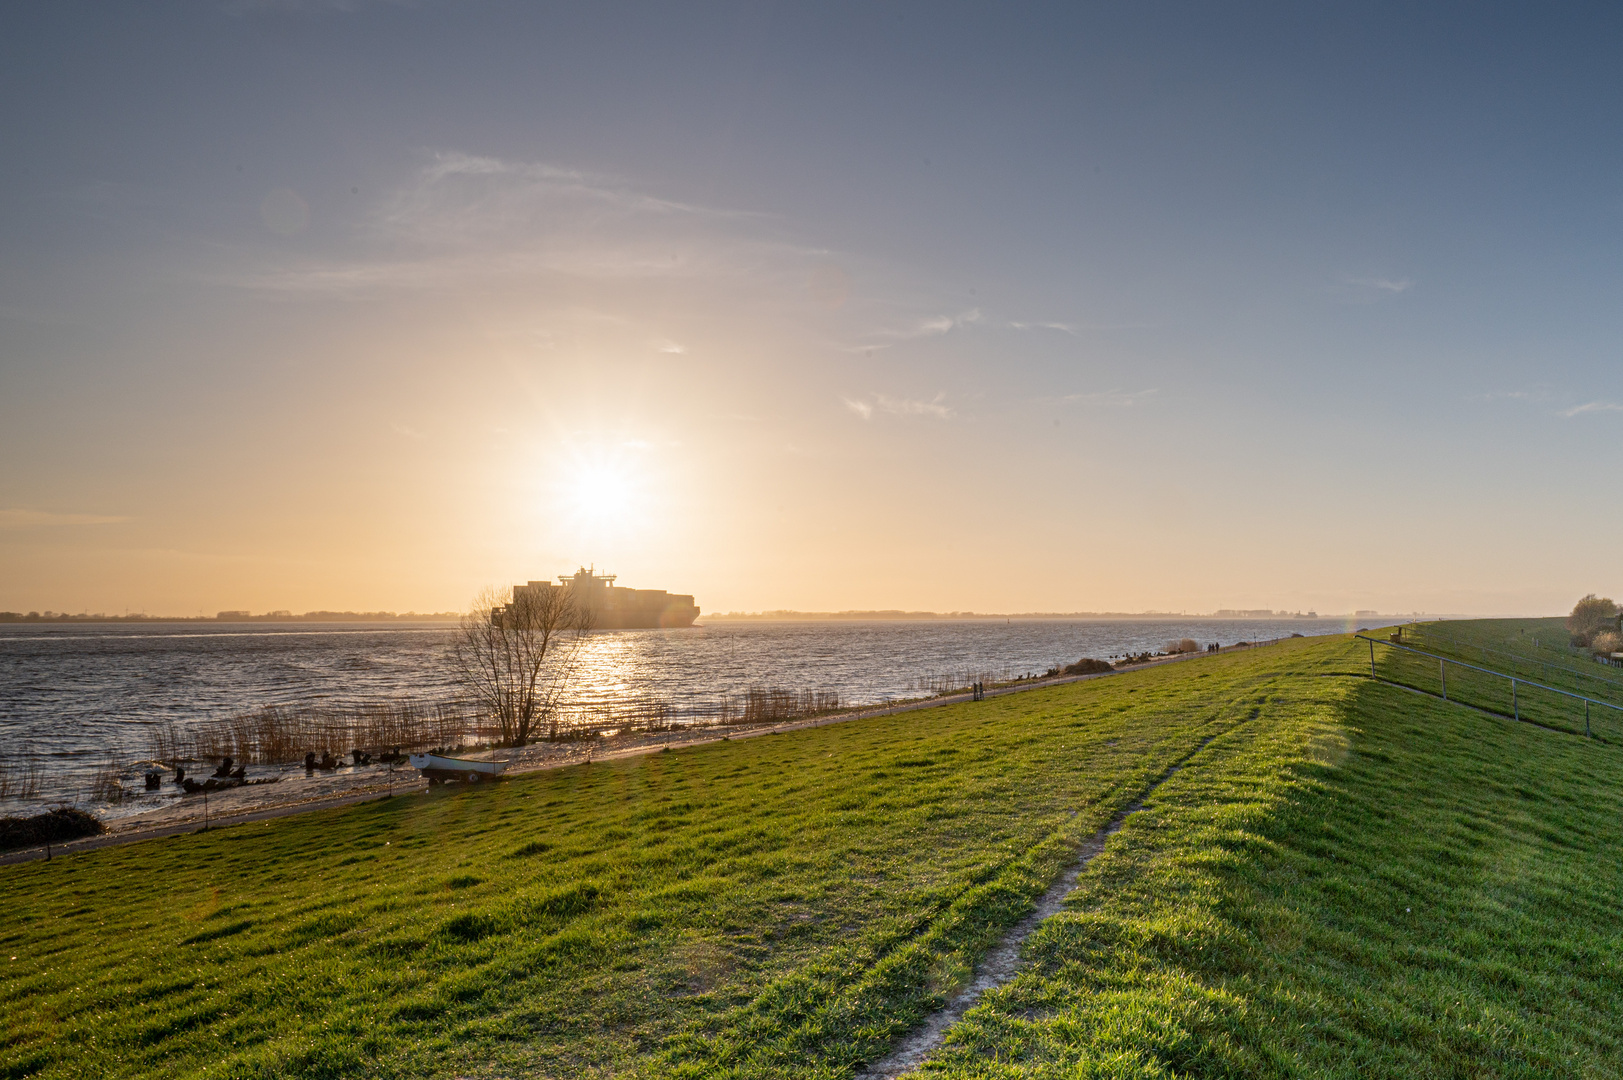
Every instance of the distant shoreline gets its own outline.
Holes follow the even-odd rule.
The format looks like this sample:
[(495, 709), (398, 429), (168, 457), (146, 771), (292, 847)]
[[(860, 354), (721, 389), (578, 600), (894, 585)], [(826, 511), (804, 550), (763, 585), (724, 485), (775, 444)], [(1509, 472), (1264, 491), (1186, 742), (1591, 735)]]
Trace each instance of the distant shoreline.
[(784, 610), (753, 613), (733, 612), (701, 615), (699, 622), (908, 621), (954, 621), (1037, 620), (1144, 621), (1214, 620), (1227, 621), (1351, 621), (1371, 619), (1457, 618), (1462, 616), (1417, 613), (1413, 614), (1398, 614), (1361, 611), (1354, 613), (1314, 613), (1247, 611), (1221, 611), (1214, 613), (1156, 612), (1025, 612), (1013, 613), (873, 611), (806, 612)]
[[(1470, 616), (1429, 613), (1381, 613), (1366, 611), (1344, 614), (1220, 610), (1214, 613), (1149, 612), (1032, 612), (1000, 613), (875, 610), (824, 612), (778, 610), (762, 612), (732, 612), (701, 615), (695, 624), (779, 622), (977, 622), (1014, 620), (1033, 621), (1133, 621), (1156, 622), (1199, 620), (1244, 622), (1267, 621), (1352, 621), (1365, 620), (1456, 619)], [(0, 625), (35, 624), (141, 624), (172, 623), (216, 625), (247, 624), (455, 623), (463, 613), (321, 612), (299, 614), (269, 614), (223, 613), (212, 616), (127, 615), (0, 612)]]
[(461, 618), (461, 613), (313, 612), (302, 614), (253, 615), (241, 614), (201, 616), (130, 615), (35, 613), (0, 612), (0, 624), (170, 623), (207, 624), (371, 623), (428, 622), (455, 622)]

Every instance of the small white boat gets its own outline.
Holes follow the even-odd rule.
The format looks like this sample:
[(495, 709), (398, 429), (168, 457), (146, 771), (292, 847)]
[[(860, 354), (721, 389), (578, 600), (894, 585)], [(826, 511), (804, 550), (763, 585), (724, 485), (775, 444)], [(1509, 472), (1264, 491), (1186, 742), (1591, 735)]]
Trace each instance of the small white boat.
[(433, 783), (456, 781), (476, 783), (499, 776), (505, 769), (508, 763), (504, 761), (477, 760), (449, 757), (429, 753), (409, 755), (409, 763)]

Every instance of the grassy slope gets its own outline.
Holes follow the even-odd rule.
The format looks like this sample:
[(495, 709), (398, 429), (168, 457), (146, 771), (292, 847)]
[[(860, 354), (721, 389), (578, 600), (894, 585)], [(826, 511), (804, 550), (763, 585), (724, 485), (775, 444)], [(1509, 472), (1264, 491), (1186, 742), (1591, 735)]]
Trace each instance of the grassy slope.
[(1623, 750), (1497, 718), (1359, 679), (1280, 683), (1280, 707), (1215, 742), (1161, 788), (1085, 875), (1066, 912), (1045, 925), (1028, 947), (1032, 966), (969, 1015), (929, 1074), (954, 1077), (1377, 1076), (1616, 1076), (1623, 1072), (1623, 938), (1615, 912), (1623, 895)]
[(1083, 875), (1070, 912), (1044, 926), (1027, 949), (1036, 964), (968, 1016), (932, 1072), (954, 1076), (1615, 1075), (1623, 1071), (1618, 935), (1623, 749), (1520, 725), (1367, 681), (1361, 647), (1340, 640), (1303, 641), (1015, 697), (514, 780), (495, 789), (443, 793), (1, 870), (0, 1074), (290, 1076), (585, 1074), (847, 1076), (943, 999), (985, 943), (1020, 916), (1082, 838), (1193, 752)]
[[(1452, 665), (1448, 666), (1448, 696), (1505, 715), (1515, 714), (1541, 724), (1580, 734), (1586, 730), (1584, 703), (1540, 688), (1548, 686), (1619, 706), (1613, 709), (1594, 704), (1589, 709), (1588, 732), (1605, 741), (1623, 744), (1623, 671), (1594, 663), (1585, 651), (1570, 647), (1562, 618), (1541, 619), (1467, 620), (1426, 623), (1403, 627), (1403, 644), (1542, 685), (1520, 685), (1513, 703), (1508, 680)], [(1376, 646), (1377, 658), (1382, 677), (1435, 694), (1443, 689), (1438, 666), (1435, 660)]]
[(1323, 662), (1296, 645), (987, 701), (524, 777), (485, 790), (448, 791), (0, 869), (0, 1076), (390, 1076), (609, 1072), (840, 1075), (873, 1056), (943, 1000), (987, 943), (1020, 917), (1076, 846), (1203, 740), (1249, 717), (1280, 672)]
[(1593, 662), (1587, 650), (1570, 646), (1564, 618), (1537, 619), (1465, 620), (1427, 623), (1405, 628), (1405, 643), (1556, 687), (1623, 704), (1623, 670)]

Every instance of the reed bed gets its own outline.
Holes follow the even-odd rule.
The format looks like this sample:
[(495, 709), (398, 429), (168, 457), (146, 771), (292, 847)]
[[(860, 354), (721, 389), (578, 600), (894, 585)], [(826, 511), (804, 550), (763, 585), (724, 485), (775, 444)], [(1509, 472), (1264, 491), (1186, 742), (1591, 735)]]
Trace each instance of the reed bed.
[(615, 733), (671, 731), (691, 727), (764, 724), (804, 718), (836, 711), (841, 707), (839, 693), (831, 691), (752, 687), (740, 694), (676, 705), (669, 698), (653, 697), (566, 707), (561, 712), (554, 737), (561, 740), (575, 740)]
[[(150, 759), (173, 766), (185, 761), (233, 759), (239, 763), (269, 765), (301, 762), (307, 753), (408, 750), (496, 741), (496, 725), (471, 703), (457, 700), (434, 702), (395, 700), (341, 705), (270, 705), (182, 730), (171, 721), (150, 729)], [(564, 705), (553, 720), (539, 724), (540, 740), (572, 741), (619, 733), (672, 731), (688, 727), (772, 723), (829, 713), (841, 707), (838, 692), (752, 687), (740, 694), (678, 706), (668, 697), (656, 696)]]
[(14, 798), (25, 799), (36, 797), (40, 791), (42, 780), (42, 769), (37, 760), (30, 759), (26, 763), (16, 766), (0, 765), (0, 799)]
[(90, 799), (96, 802), (117, 804), (122, 802), (126, 794), (122, 781), (122, 769), (116, 759), (111, 758), (98, 769), (92, 777), (89, 788)]
[(968, 670), (925, 675), (914, 677), (909, 683), (910, 691), (927, 697), (969, 692), (976, 683), (985, 686), (1004, 686), (1036, 679), (1054, 677), (1063, 673), (1062, 668), (1056, 665), (1039, 672), (1033, 671), (1018, 671), (1007, 664), (1000, 668), (977, 671)]
[(997, 670), (946, 672), (915, 677), (908, 685), (912, 692), (928, 695), (939, 695), (966, 692), (975, 684), (993, 685), (1018, 681), (1022, 676), (1014, 671), (1012, 667), (1006, 665)]
[(170, 723), (153, 729), (152, 758), (173, 764), (185, 760), (217, 760), (228, 756), (244, 764), (281, 764), (301, 761), (308, 752), (343, 754), (355, 748), (371, 752), (398, 748), (404, 750), (459, 743), (468, 737), (488, 734), (473, 708), (457, 701), (431, 703), (397, 700), (343, 705), (270, 705), (222, 719), (207, 721), (184, 733)]

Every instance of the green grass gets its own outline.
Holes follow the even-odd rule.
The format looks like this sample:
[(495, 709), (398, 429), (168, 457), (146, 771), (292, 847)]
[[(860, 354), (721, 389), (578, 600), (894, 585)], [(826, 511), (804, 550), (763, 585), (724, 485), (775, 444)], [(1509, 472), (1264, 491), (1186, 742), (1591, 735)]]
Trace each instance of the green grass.
[(1537, 619), (1465, 620), (1424, 623), (1404, 628), (1404, 643), (1513, 675), (1618, 704), (1623, 704), (1623, 670), (1594, 662), (1587, 650), (1571, 647), (1563, 618)]
[(1342, 639), (1296, 641), (1019, 695), (524, 777), (479, 790), (444, 791), (0, 870), (0, 1077), (851, 1076), (951, 995), (985, 947), (1021, 917), (1085, 839), (1182, 761), (1083, 874), (1069, 908), (1028, 941), (1029, 968), (967, 1016), (929, 1072), (940, 1076), (1604, 1076), (1623, 1074), (1623, 953), (1612, 916), (1623, 892), (1623, 749), (1496, 718), (1368, 680), (1365, 645)]
[(1623, 757), (1616, 748), (1496, 718), (1359, 678), (1282, 685), (1277, 708), (1221, 738), (1161, 787), (1084, 875), (1065, 912), (1043, 926), (1028, 945), (1029, 968), (968, 1015), (927, 1075), (941, 1077), (1504, 1077), (1623, 1075), (1623, 935), (1616, 913), (1623, 896)]
[(940, 1004), (986, 946), (1021, 916), (1084, 839), (1205, 739), (1249, 718), (1283, 669), (1317, 663), (1308, 652), (1279, 650), (1047, 690), (524, 777), (484, 789), (450, 790), (1, 869), (0, 1076), (411, 1076), (617, 1073), (847, 1075)]
[[(1513, 699), (1509, 680), (1453, 664), (1447, 667), (1447, 690), (1449, 698), (1568, 732), (1586, 733), (1603, 740), (1623, 745), (1623, 670), (1594, 663), (1585, 651), (1571, 648), (1563, 619), (1469, 620), (1426, 623), (1403, 627), (1402, 644), (1529, 682), (1518, 682)], [(1374, 652), (1380, 677), (1437, 695), (1445, 688), (1437, 660), (1377, 645)], [(1585, 702), (1546, 688), (1593, 699), (1586, 712)]]

